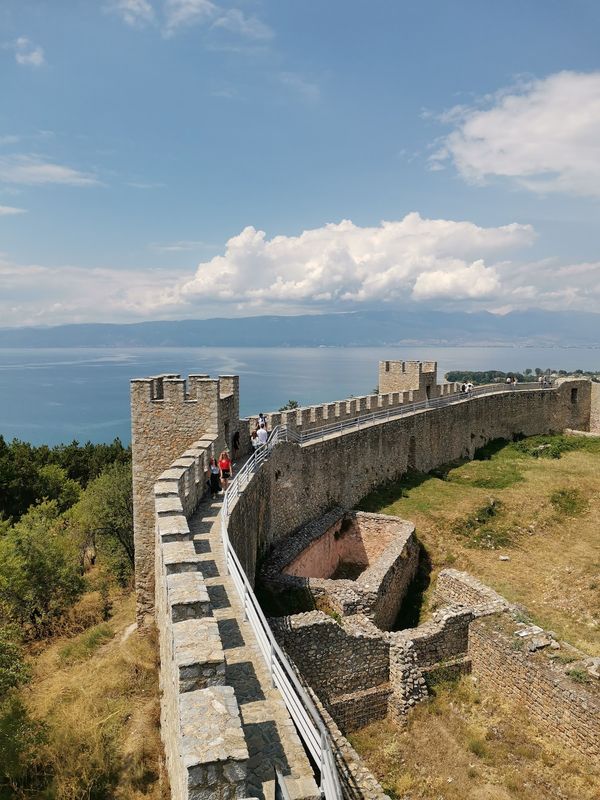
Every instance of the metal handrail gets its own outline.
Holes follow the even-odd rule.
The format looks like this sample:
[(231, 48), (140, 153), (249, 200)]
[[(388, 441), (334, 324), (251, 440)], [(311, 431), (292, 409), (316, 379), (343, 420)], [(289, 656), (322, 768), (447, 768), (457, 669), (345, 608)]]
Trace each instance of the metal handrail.
[(321, 779), (321, 790), (327, 800), (342, 800), (342, 792), (331, 743), (327, 729), (316, 707), (297, 677), (293, 668), (274, 636), (229, 538), (228, 531), (228, 520), (233, 505), (254, 474), (278, 442), (287, 440), (288, 432), (284, 425), (271, 431), (267, 444), (259, 447), (231, 481), (224, 495), (221, 513), (221, 530), (227, 571), (232, 579), (244, 608), (244, 619), (249, 622), (255, 634), (259, 648), (269, 669), (273, 683), (280, 691), (286, 706), (304, 744), (319, 768)]

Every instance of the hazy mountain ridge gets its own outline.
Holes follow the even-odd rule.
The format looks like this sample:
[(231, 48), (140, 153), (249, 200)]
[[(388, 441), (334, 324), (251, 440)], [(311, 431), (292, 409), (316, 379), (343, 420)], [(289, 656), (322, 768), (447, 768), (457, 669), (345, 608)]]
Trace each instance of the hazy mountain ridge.
[(284, 316), (261, 316), (229, 319), (221, 318), (198, 320), (158, 321), (122, 324), (88, 323), (40, 327), (0, 328), (0, 347), (143, 347), (252, 346), (256, 347), (373, 346), (401, 344), (454, 345), (518, 344), (544, 346), (600, 346), (600, 314), (576, 312), (550, 312), (538, 310), (515, 312), (500, 316), (489, 313), (392, 311), (384, 310), (314, 315)]

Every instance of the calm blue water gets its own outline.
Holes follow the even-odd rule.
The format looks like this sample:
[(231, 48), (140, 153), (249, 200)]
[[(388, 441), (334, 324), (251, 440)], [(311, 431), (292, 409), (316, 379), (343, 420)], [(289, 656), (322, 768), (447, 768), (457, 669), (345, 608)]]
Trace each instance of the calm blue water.
[(263, 348), (57, 349), (0, 349), (0, 432), (7, 440), (16, 437), (36, 444), (68, 442), (72, 440), (102, 442), (118, 436), (127, 444), (130, 439), (129, 401), (129, 379), (165, 372), (223, 374), (239, 374), (241, 378), (241, 415), (277, 409), (291, 398), (305, 405), (370, 393), (376, 385), (378, 361), (384, 359), (437, 360), (440, 377), (450, 369), (481, 369), (518, 370), (540, 368), (600, 370), (600, 348), (553, 349), (504, 347), (413, 347), (350, 348)]

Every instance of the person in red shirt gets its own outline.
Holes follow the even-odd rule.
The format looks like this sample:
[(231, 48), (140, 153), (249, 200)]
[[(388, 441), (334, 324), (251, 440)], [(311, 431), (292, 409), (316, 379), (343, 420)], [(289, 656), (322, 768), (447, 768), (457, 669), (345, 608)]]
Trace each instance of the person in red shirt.
[(222, 490), (227, 490), (228, 482), (233, 476), (232, 471), (232, 463), (228, 452), (224, 449), (219, 457), (218, 465), (220, 470), (221, 482)]

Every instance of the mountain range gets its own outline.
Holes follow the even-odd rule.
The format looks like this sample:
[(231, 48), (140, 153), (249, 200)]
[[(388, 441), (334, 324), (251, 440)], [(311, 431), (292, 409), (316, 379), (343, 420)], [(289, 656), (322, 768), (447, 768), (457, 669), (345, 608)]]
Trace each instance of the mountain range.
[(535, 309), (504, 314), (428, 311), (372, 310), (351, 312), (288, 316), (266, 316), (130, 323), (87, 323), (37, 327), (0, 328), (0, 347), (50, 348), (71, 347), (154, 347), (243, 346), (264, 347), (367, 346), (420, 344), (435, 345), (490, 345), (511, 344), (545, 346), (600, 346), (600, 314), (584, 312), (552, 312)]

